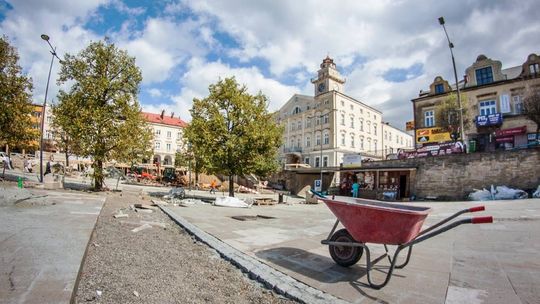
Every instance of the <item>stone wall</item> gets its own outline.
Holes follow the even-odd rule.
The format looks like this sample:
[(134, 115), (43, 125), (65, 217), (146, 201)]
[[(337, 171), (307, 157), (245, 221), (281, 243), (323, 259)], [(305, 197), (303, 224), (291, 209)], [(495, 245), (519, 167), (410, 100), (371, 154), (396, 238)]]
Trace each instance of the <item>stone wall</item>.
[(540, 183), (540, 148), (511, 151), (503, 151), (442, 156), (368, 163), (364, 164), (362, 168), (395, 167), (416, 167), (417, 171), (412, 182), (411, 192), (418, 197), (435, 196), (440, 198), (455, 199), (464, 199), (474, 189), (488, 188), (492, 185), (504, 185), (525, 190), (535, 189)]

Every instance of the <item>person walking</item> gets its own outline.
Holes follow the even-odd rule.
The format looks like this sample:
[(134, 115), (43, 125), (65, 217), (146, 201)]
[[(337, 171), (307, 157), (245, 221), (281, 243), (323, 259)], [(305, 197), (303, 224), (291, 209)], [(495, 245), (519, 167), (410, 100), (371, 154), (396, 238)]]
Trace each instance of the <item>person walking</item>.
[(352, 196), (356, 198), (360, 197), (359, 196), (359, 190), (360, 186), (356, 177), (353, 179), (352, 190)]
[(215, 179), (213, 180), (212, 181), (210, 187), (211, 187), (210, 192), (210, 194), (215, 194), (216, 192), (216, 183)]

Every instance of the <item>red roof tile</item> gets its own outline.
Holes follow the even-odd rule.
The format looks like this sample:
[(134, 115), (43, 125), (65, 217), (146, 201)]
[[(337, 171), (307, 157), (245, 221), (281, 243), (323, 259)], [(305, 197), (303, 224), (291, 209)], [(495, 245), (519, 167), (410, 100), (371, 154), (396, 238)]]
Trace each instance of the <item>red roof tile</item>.
[(172, 117), (165, 115), (164, 114), (163, 119), (160, 114), (149, 113), (145, 112), (141, 112), (147, 122), (152, 123), (164, 124), (166, 125), (182, 127), (183, 128), (187, 126), (187, 123), (181, 119), (176, 117)]

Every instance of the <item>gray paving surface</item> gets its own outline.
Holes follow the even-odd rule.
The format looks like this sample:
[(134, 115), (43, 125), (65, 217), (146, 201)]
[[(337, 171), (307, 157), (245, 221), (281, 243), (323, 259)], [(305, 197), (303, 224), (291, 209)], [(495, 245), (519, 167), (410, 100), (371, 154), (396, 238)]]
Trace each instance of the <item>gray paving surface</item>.
[[(411, 261), (405, 269), (396, 270), (389, 284), (381, 290), (374, 290), (363, 285), (366, 281), (364, 257), (358, 264), (346, 269), (335, 264), (328, 254), (328, 248), (320, 243), (328, 234), (335, 219), (325, 205), (298, 205), (255, 206), (250, 209), (225, 208), (202, 205), (187, 207), (170, 207), (170, 209), (193, 224), (237, 249), (311, 286), (353, 303), (540, 303), (540, 241), (540, 199), (512, 201), (413, 203), (419, 205), (432, 207), (433, 211), (424, 224), (428, 226), (462, 209), (481, 204), (486, 205), (487, 211), (473, 214), (477, 216), (494, 215), (494, 224), (474, 225), (464, 225), (422, 243), (414, 247)], [(230, 218), (239, 215), (264, 215), (276, 218), (241, 221)], [(379, 269), (373, 272), (375, 281), (381, 282), (384, 278), (384, 260), (377, 265)], [(372, 250), (379, 254), (383, 252), (382, 245), (372, 245)]]
[[(30, 199), (15, 205), (0, 207), (0, 303), (69, 303), (81, 262), (92, 231), (105, 199), (95, 195), (76, 193), (30, 190), (33, 194), (44, 197)], [(1, 184), (0, 191), (5, 191)]]

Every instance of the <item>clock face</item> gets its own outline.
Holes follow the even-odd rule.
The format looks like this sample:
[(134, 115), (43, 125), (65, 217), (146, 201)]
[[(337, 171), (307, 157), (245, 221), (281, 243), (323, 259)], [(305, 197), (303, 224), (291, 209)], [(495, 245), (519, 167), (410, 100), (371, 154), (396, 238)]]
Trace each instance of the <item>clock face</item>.
[(318, 91), (321, 92), (325, 89), (325, 87), (324, 83), (320, 83), (318, 86)]

